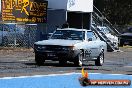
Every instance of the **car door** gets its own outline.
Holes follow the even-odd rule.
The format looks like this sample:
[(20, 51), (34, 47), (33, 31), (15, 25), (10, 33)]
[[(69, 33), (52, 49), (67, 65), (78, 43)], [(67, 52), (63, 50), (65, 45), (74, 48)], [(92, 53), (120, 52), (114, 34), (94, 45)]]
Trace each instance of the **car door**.
[(90, 50), (91, 56), (92, 58), (96, 58), (98, 56), (99, 52), (99, 49), (100, 45), (99, 47), (100, 43), (95, 33), (91, 31), (87, 31), (87, 35), (88, 47), (89, 48), (87, 48), (89, 52)]

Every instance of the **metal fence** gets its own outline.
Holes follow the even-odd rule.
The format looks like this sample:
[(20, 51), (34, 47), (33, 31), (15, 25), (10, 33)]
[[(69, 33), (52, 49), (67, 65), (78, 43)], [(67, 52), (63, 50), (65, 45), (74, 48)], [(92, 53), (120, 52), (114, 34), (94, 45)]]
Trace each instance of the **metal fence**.
[(33, 44), (36, 40), (36, 35), (37, 25), (33, 25), (17, 24), (0, 24), (0, 47), (26, 47), (28, 48), (33, 47)]

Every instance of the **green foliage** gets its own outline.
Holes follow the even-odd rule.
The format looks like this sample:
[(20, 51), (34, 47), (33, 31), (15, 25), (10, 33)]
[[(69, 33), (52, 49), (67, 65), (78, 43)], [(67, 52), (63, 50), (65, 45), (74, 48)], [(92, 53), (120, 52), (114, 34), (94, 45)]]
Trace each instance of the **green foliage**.
[(104, 6), (103, 15), (104, 13), (106, 17), (112, 24), (123, 25), (127, 25), (132, 23), (132, 0), (104, 0)]

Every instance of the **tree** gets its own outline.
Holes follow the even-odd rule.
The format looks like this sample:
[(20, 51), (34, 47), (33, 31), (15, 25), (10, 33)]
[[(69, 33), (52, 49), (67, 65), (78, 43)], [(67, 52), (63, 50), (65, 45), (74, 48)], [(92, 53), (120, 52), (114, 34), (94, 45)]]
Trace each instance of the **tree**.
[(104, 0), (94, 0), (94, 6), (100, 10), (102, 12), (104, 8)]
[(104, 0), (104, 8), (103, 13), (109, 21), (113, 24), (122, 25), (131, 24), (132, 20), (132, 0)]

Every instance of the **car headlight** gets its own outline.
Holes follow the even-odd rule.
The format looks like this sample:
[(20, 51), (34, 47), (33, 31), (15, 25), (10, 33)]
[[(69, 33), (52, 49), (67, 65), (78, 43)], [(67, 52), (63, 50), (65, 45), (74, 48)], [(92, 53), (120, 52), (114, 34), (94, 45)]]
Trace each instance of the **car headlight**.
[(41, 45), (34, 45), (34, 48), (39, 50), (43, 50), (47, 48), (46, 47)]
[(74, 50), (74, 46), (69, 46), (68, 47), (64, 47), (61, 49), (65, 51)]
[(66, 51), (69, 50), (67, 47), (63, 47), (62, 50)]
[(70, 48), (69, 46), (70, 50), (74, 50), (75, 48), (75, 46), (70, 46)]
[(39, 46), (36, 48), (41, 49), (45, 49), (47, 47), (43, 46)]

